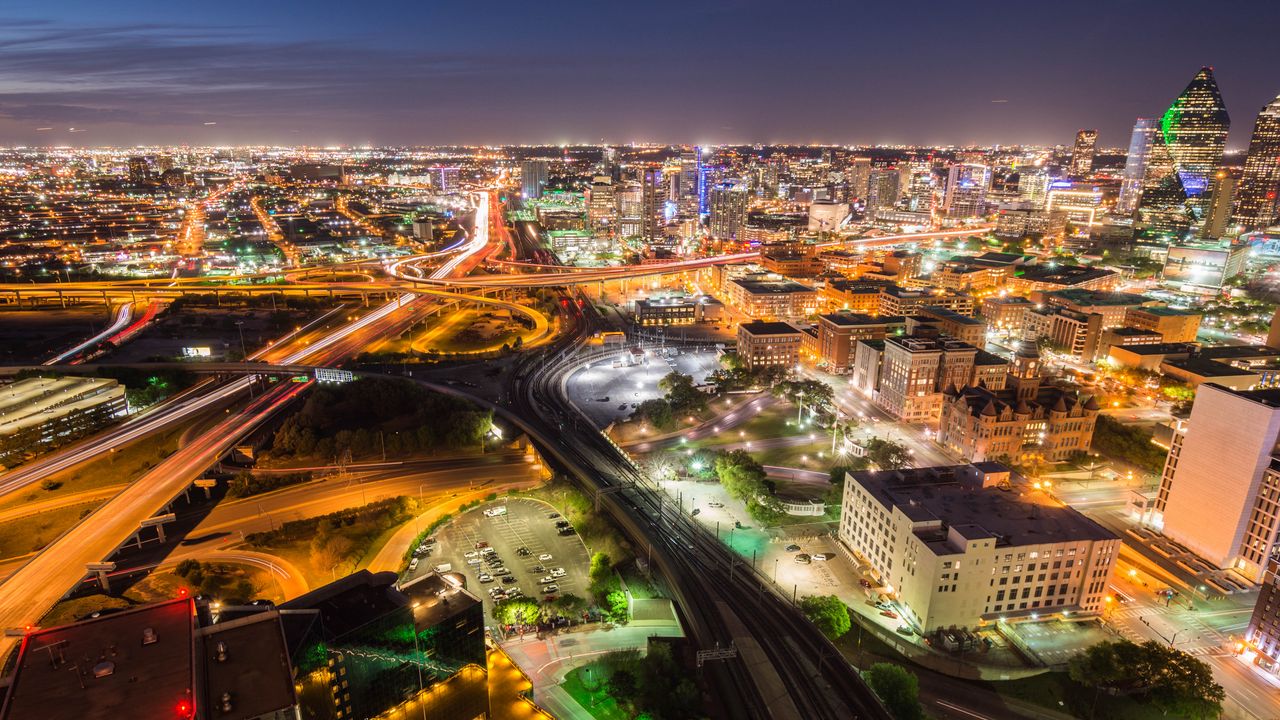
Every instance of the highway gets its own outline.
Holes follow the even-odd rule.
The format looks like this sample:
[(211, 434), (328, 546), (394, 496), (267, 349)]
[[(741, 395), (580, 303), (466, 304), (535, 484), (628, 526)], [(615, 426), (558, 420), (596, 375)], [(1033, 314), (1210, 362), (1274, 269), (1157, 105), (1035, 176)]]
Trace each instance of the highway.
[(43, 363), (45, 365), (56, 365), (84, 350), (93, 346), (113, 336), (128, 327), (130, 322), (133, 304), (127, 302), (120, 305), (116, 312), (114, 320), (106, 329), (83, 342), (78, 344)]

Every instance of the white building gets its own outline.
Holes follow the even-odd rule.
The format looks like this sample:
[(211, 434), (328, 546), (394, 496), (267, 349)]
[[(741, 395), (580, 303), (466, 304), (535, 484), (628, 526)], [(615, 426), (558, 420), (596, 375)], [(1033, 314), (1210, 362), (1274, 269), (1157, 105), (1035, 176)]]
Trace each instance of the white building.
[(1173, 436), (1156, 503), (1157, 523), (1165, 534), (1220, 569), (1233, 569), (1250, 582), (1260, 582), (1266, 568), (1267, 559), (1276, 543), (1280, 505), (1280, 455), (1276, 452), (1280, 434), (1280, 389), (1236, 391), (1209, 382), (1199, 387), (1190, 417)]
[(924, 632), (952, 628), (971, 628), (1002, 619), (1020, 617), (1034, 619), (1069, 613), (1099, 613), (1104, 606), (1107, 583), (1119, 552), (1119, 538), (1087, 517), (1024, 485), (1012, 482), (1009, 469), (997, 463), (847, 473), (838, 538), (847, 548), (869, 564), (904, 608), (905, 618)]

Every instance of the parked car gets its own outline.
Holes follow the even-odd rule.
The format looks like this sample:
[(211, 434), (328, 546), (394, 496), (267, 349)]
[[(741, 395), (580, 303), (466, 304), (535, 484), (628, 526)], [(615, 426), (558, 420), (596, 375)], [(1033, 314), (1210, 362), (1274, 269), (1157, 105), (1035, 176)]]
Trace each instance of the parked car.
[(557, 584), (551, 584), (544, 587), (543, 590), (544, 592), (549, 594), (548, 597), (554, 600), (554, 596), (550, 595), (552, 593), (556, 593), (559, 589)]
[(563, 577), (567, 574), (563, 567), (557, 567), (553, 568), (549, 571), (549, 575), (556, 578)]
[(466, 561), (467, 565), (473, 566), (477, 566), (481, 564), (481, 560), (478, 558), (471, 558)]
[(880, 614), (891, 619), (898, 619), (898, 615), (895, 611), (886, 609), (887, 610), (882, 610)]
[(576, 530), (570, 526), (559, 529), (558, 534), (562, 536), (567, 536), (572, 535), (576, 533)]
[(829, 553), (816, 553), (812, 555), (812, 559), (818, 561), (827, 561), (833, 558), (833, 554)]
[(514, 576), (510, 575), (502, 576), (502, 582), (505, 584), (513, 584), (518, 581)]
[(538, 560), (543, 562), (552, 560), (553, 556), (548, 553), (543, 553), (538, 556)]
[(561, 528), (569, 526), (571, 523), (566, 520), (560, 520), (555, 523), (556, 528)]
[(718, 502), (708, 502), (707, 505), (712, 508), (723, 508), (725, 504)]
[(543, 577), (539, 580), (539, 584), (545, 585), (555, 583), (555, 578), (549, 575)]
[(791, 544), (786, 547), (786, 552), (797, 552), (801, 550), (801, 546), (795, 544)]
[(478, 576), (478, 580), (481, 584), (485, 584), (494, 582), (494, 578), (487, 574), (481, 574)]
[(865, 578), (860, 578), (859, 581), (860, 585), (865, 588), (872, 588), (873, 584)]
[(560, 517), (560, 514), (557, 512), (552, 512), (547, 515), (548, 519), (555, 519)]
[(419, 559), (415, 557), (410, 562), (408, 567), (409, 571), (415, 571), (418, 566)]
[(507, 513), (507, 509), (504, 505), (491, 508), (488, 508), (483, 511), (484, 516), (492, 518), (508, 514)]
[(474, 558), (479, 556), (479, 551), (474, 550), (464, 552), (464, 557), (469, 559), (470, 558)]
[(811, 564), (811, 556), (805, 553), (801, 553), (796, 555), (794, 559), (796, 563), (803, 564)]
[(489, 547), (491, 545), (486, 541), (481, 541), (477, 542), (474, 547), (478, 550)]
[(530, 572), (537, 573), (545, 573), (546, 569), (543, 565), (539, 564), (530, 569)]
[(523, 557), (528, 556), (532, 553), (527, 546), (522, 546), (516, 550), (517, 554)]

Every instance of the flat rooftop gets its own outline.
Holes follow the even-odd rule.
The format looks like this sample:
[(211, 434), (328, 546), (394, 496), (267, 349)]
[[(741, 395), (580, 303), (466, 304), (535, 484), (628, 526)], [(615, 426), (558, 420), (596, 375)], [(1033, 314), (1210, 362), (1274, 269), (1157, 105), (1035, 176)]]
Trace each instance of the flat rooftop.
[(1074, 285), (1117, 274), (1109, 269), (1070, 265), (1056, 265), (1052, 267), (1044, 264), (1034, 266), (1026, 266), (1018, 276), (1025, 281), (1031, 281), (1057, 285)]
[(748, 334), (760, 336), (769, 335), (798, 334), (801, 332), (798, 329), (788, 323), (775, 321), (756, 321), (739, 324), (739, 330)]
[(878, 317), (873, 317), (865, 314), (842, 312), (821, 314), (820, 318), (838, 326), (847, 327), (872, 326), (879, 326), (889, 324), (890, 318)]
[(1074, 304), (1084, 306), (1141, 306), (1152, 301), (1144, 296), (1132, 293), (1114, 292), (1107, 292), (1076, 288), (1054, 291), (1047, 294), (1052, 298), (1059, 298)]
[(927, 543), (938, 555), (957, 552), (937, 530), (953, 527), (961, 530), (964, 537), (996, 537), (998, 547), (1031, 545), (1074, 541), (1116, 539), (1116, 535), (1072, 508), (1060, 505), (1040, 491), (1018, 483), (1010, 490), (981, 486), (981, 476), (1005, 468), (986, 463), (983, 467), (963, 465), (857, 472), (850, 476), (886, 509), (899, 508), (912, 522), (933, 525), (917, 531), (917, 535), (930, 537)]
[(71, 625), (34, 632), (25, 638), (2, 716), (7, 720), (118, 720), (122, 718), (177, 718), (181, 702), (194, 707), (195, 677), (194, 603), (186, 598), (115, 613)]
[(460, 613), (480, 604), (481, 600), (463, 587), (463, 579), (456, 575), (443, 575), (431, 571), (403, 585), (398, 589), (412, 599), (414, 612), (415, 624), (419, 627), (432, 627)]
[(1183, 358), (1166, 360), (1163, 365), (1175, 368), (1202, 377), (1230, 377), (1257, 376), (1256, 372), (1211, 359), (1198, 357)]
[(786, 294), (810, 292), (815, 292), (814, 288), (789, 280), (761, 280), (741, 278), (730, 280), (750, 293), (763, 295), (776, 294)]

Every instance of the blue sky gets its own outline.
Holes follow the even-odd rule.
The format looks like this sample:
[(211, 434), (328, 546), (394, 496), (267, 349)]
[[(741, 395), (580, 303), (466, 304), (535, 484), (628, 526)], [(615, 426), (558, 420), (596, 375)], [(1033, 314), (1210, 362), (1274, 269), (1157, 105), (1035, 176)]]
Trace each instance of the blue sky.
[(1232, 147), (1245, 146), (1256, 110), (1280, 92), (1280, 66), (1270, 34), (1280, 25), (1280, 3), (1255, 0), (1208, 2), (1115, 0), (1048, 3), (1004, 0), (786, 3), (754, 1), (516, 2), (393, 1), (339, 2), (203, 2), (7, 0), (0, 9), (0, 144), (264, 143), (361, 144), (646, 141), (685, 142), (977, 143), (1066, 142), (1079, 127), (1097, 127), (1102, 145), (1123, 145), (1136, 115), (1158, 114), (1204, 63), (1214, 66), (1233, 120)]

